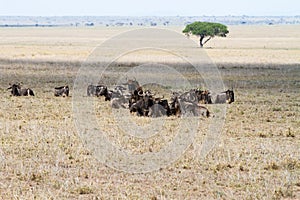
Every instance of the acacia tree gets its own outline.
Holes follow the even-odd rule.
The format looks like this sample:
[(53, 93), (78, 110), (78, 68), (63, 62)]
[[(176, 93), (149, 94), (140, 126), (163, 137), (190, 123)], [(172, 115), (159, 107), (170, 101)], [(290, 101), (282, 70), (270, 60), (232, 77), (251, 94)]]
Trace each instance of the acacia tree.
[[(183, 31), (183, 33), (187, 34), (188, 36), (192, 34), (200, 37), (200, 47), (202, 48), (204, 44), (208, 42), (210, 39), (216, 36), (222, 37), (226, 37), (226, 33), (227, 34), (230, 32), (227, 30), (227, 26), (224, 25), (219, 23), (205, 22), (193, 22), (195, 23), (188, 24)], [(207, 39), (204, 41), (205, 37)]]

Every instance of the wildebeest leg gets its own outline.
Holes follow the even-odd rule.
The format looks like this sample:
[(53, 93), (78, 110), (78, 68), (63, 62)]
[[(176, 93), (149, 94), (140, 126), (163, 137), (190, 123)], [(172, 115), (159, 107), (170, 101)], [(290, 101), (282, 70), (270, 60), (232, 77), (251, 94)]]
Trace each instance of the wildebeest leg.
[(144, 113), (142, 109), (138, 108), (137, 111), (138, 116), (144, 116)]

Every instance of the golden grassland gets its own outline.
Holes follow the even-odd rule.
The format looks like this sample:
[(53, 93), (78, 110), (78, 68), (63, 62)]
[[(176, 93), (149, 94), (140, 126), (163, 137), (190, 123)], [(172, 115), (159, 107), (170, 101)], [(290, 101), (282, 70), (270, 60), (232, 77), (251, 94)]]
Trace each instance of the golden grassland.
[[(115, 27), (93, 27), (91, 28), (12, 28), (4, 28), (0, 29), (0, 43), (1, 47), (0, 52), (0, 57), (7, 59), (27, 59), (36, 60), (40, 59), (49, 60), (53, 59), (58, 60), (69, 60), (84, 61), (96, 47), (106, 40), (121, 33), (134, 29), (135, 28)], [(206, 51), (215, 63), (269, 63), (292, 64), (300, 62), (299, 54), (300, 54), (300, 25), (277, 25), (275, 26), (228, 26), (230, 32), (227, 38), (215, 38), (208, 42), (206, 46)], [(169, 29), (181, 33), (182, 27), (169, 27)], [(197, 38), (190, 37), (197, 42)]]
[[(1, 109), (0, 118), (0, 199), (300, 199), (300, 65), (300, 30), (300, 26), (231, 26), (229, 38), (215, 38), (207, 44), (205, 51), (217, 65), (226, 86), (235, 88), (236, 102), (226, 106), (227, 110), (222, 134), (217, 138), (215, 148), (203, 159), (199, 159), (199, 150), (205, 139), (208, 124), (213, 121), (214, 117), (199, 119), (200, 123), (193, 143), (177, 161), (154, 172), (134, 174), (111, 169), (96, 159), (80, 138), (74, 123), (74, 118), (72, 97), (64, 98), (54, 98), (53, 87), (68, 84), (72, 87), (81, 62), (87, 58), (97, 44), (114, 35), (129, 29), (123, 28), (6, 28), (0, 29), (0, 58), (0, 89), (3, 94), (0, 100)], [(118, 122), (113, 116), (109, 103), (102, 98), (92, 98), (95, 103), (94, 107), (97, 119), (102, 128), (107, 131), (107, 137), (112, 143), (137, 154), (157, 152), (174, 138), (175, 131), (182, 119), (176, 117), (162, 118), (165, 122), (162, 132), (146, 139), (130, 137), (116, 126)], [(24, 86), (31, 87), (36, 93), (36, 97), (11, 97), (6, 89), (9, 82), (22, 81)], [(131, 119), (141, 126), (160, 119), (141, 118), (130, 115), (128, 111), (123, 110)], [(207, 107), (214, 113), (218, 112), (214, 104)], [(119, 66), (130, 70), (134, 65), (123, 65)], [(197, 51), (196, 44), (189, 51)], [(182, 27), (171, 27), (178, 31)]]

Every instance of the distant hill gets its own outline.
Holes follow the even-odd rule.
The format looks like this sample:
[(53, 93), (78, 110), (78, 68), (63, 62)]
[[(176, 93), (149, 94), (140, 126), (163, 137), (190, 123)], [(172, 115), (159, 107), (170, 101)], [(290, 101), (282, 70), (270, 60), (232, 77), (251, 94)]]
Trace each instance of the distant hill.
[(0, 27), (42, 27), (65, 26), (183, 26), (192, 22), (197, 21), (219, 22), (228, 25), (255, 25), (264, 24), (268, 25), (285, 24), (300, 24), (300, 16), (174, 16), (158, 17), (154, 16), (132, 17), (125, 17), (103, 16), (70, 16), (48, 17), (24, 16), (0, 16)]

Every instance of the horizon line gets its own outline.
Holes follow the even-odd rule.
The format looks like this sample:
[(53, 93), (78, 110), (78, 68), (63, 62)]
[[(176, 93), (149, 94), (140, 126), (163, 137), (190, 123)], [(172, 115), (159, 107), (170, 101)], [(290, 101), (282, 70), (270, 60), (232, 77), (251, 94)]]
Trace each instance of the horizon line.
[(300, 15), (244, 15), (246, 14), (240, 15), (1, 15), (0, 13), (0, 17), (300, 17)]

